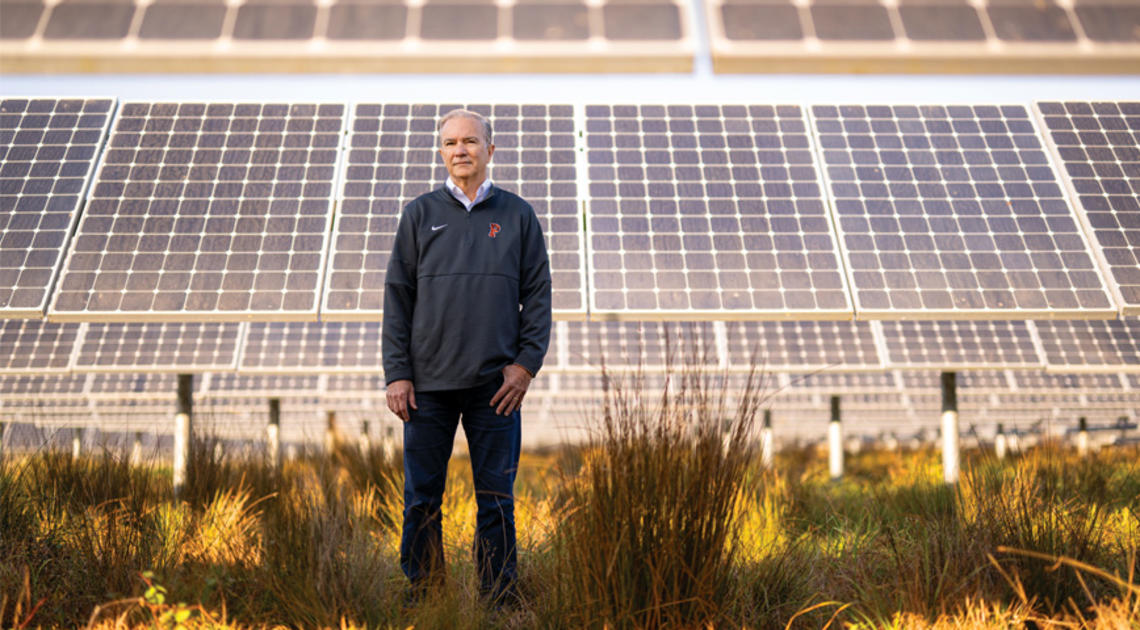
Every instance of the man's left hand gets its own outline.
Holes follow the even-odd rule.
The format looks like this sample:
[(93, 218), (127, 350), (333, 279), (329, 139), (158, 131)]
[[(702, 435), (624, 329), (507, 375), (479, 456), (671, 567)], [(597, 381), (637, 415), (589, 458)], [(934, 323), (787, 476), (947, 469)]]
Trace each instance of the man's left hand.
[(500, 415), (508, 415), (519, 409), (530, 383), (533, 378), (527, 370), (518, 364), (512, 364), (503, 368), (504, 382), (490, 402), (490, 406), (496, 407), (496, 413)]

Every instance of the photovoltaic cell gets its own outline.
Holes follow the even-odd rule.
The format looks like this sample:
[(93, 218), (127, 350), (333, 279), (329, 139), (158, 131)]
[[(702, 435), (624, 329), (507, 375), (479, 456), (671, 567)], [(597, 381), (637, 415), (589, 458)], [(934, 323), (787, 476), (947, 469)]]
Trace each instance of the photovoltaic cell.
[(1044, 362), (1037, 350), (1029, 324), (1024, 321), (885, 321), (873, 323), (881, 327), (888, 367), (901, 369), (914, 368), (934, 368), (944, 370), (971, 369), (994, 369), (1040, 367)]
[[(125, 398), (155, 400), (176, 400), (178, 389), (178, 375), (173, 373), (135, 372), (131, 373), (119, 372), (91, 373), (87, 393), (91, 398), (117, 401)], [(201, 377), (195, 377), (193, 381), (193, 392), (200, 391)]]
[(727, 322), (728, 365), (735, 370), (748, 370), (755, 367), (759, 370), (803, 372), (820, 370), (829, 371), (876, 370), (882, 368), (882, 362), (875, 341), (870, 322), (854, 321), (838, 322), (796, 321), (792, 322)]
[[(1001, 392), (1006, 391), (1011, 387), (1005, 372), (996, 370), (972, 370), (958, 372), (956, 376), (956, 384), (959, 391), (966, 390), (978, 392)], [(931, 370), (900, 370), (898, 373), (905, 391), (926, 390), (941, 390), (941, 379), (939, 371)]]
[(834, 203), (839, 235), (859, 316), (871, 318), (921, 318), (1110, 317), (1116, 311), (1074, 213), (1069, 206), (1024, 106), (865, 106), (814, 106), (815, 127)]
[(334, 180), (343, 125), (343, 104), (208, 103), (133, 103), (122, 105), (48, 315), (56, 319), (89, 320), (244, 320), (252, 318), (316, 318), (327, 231), (331, 220)]
[(1140, 318), (1127, 318), (1118, 320), (1098, 321), (1034, 321), (1044, 351), (1047, 370), (1061, 372), (1102, 371), (1113, 372), (1140, 370)]
[(71, 368), (76, 371), (96, 371), (171, 372), (186, 373), (233, 370), (236, 365), (242, 324), (201, 322), (181, 323), (152, 322), (148, 323), (87, 323)]
[(293, 372), (316, 373), (347, 372), (382, 372), (381, 339), (381, 324), (377, 322), (259, 322), (250, 324), (241, 356), (240, 373), (284, 373)]
[(1114, 284), (1124, 314), (1140, 314), (1140, 102), (1044, 102), (1037, 105), (1061, 161)]
[(894, 391), (900, 390), (895, 373), (886, 371), (874, 372), (852, 372), (836, 373), (824, 371), (816, 373), (788, 374), (787, 388), (791, 390), (814, 390), (826, 394), (838, 394), (846, 392)]
[[(333, 238), (332, 257), (322, 311), (322, 319), (374, 319), (382, 313), (385, 272), (400, 214), (407, 202), (444, 184), (448, 174), (438, 154), (437, 118), (460, 104), (358, 104), (354, 111), (341, 204)], [(553, 293), (553, 309), (555, 318), (583, 318), (586, 306), (582, 234), (575, 162), (573, 108), (568, 105), (500, 105), (465, 105), (487, 117), (493, 126), (495, 150), (489, 173), (496, 186), (520, 195), (532, 205), (541, 223), (550, 258)]]
[(9, 373), (42, 374), (67, 371), (71, 355), (78, 338), (80, 325), (52, 323), (39, 320), (9, 319), (0, 321), (0, 372)]
[(7, 317), (42, 317), (48, 298), (48, 291), (57, 273), (110, 120), (114, 101), (109, 99), (26, 99), (6, 98), (0, 101), (0, 315)]

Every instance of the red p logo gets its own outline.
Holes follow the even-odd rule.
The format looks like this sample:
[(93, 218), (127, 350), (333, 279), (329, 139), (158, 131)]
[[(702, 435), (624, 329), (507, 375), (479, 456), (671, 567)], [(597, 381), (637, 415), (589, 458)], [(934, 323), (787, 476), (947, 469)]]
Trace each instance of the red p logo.
[(501, 226), (496, 223), (490, 223), (490, 227), (489, 236), (491, 238), (496, 238), (497, 234), (501, 231)]

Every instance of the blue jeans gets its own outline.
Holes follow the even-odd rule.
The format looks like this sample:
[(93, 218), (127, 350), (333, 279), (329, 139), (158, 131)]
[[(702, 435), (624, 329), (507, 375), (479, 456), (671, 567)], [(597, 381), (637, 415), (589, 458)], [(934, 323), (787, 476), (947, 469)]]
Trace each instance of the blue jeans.
[(414, 392), (419, 409), (410, 409), (409, 421), (404, 424), (404, 519), (400, 556), (402, 569), (415, 587), (443, 579), (445, 565), (442, 543), (442, 498), (445, 488), (448, 464), (458, 423), (461, 419), (468, 442), (478, 511), (473, 551), (482, 592), (497, 597), (515, 586), (517, 563), (513, 489), (520, 455), (521, 416), (518, 410), (506, 416), (497, 415), (489, 402), (504, 381), (501, 376), (486, 384), (462, 390)]

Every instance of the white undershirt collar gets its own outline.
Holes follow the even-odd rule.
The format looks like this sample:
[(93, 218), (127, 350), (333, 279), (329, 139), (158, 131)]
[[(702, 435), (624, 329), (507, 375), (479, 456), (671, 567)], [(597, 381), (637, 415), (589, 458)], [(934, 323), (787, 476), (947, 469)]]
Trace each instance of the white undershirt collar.
[(460, 201), (469, 213), (472, 207), (486, 198), (492, 183), (490, 177), (485, 179), (476, 192), (474, 200), (469, 200), (461, 188), (449, 177), (446, 180), (446, 185), (451, 194), (459, 201)]

